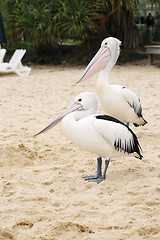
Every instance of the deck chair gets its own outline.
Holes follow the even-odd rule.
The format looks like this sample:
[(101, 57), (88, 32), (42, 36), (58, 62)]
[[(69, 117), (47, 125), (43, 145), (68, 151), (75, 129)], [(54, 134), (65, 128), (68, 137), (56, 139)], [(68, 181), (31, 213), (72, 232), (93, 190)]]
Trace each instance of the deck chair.
[(3, 63), (4, 57), (6, 53), (6, 49), (0, 49), (0, 64)]
[(31, 68), (22, 65), (21, 61), (23, 57), (26, 52), (26, 50), (24, 49), (17, 49), (14, 53), (9, 62), (8, 63), (4, 62), (3, 61), (0, 65), (0, 72), (7, 73), (14, 72), (18, 74), (20, 76), (24, 76), (29, 75), (29, 74), (31, 70)]

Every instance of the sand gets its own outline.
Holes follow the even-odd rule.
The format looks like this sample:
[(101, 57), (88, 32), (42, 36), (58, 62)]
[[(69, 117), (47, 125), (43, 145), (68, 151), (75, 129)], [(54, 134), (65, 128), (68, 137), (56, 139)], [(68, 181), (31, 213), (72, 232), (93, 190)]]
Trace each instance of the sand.
[[(76, 81), (83, 71), (85, 66), (32, 66), (31, 74), (26, 77), (20, 77), (15, 74), (0, 74), (0, 81), (1, 99), (0, 106), (1, 110), (0, 125), (0, 213), (0, 239), (27, 240), (69, 240), (73, 239), (94, 240), (140, 240), (144, 239), (153, 240), (160, 240), (160, 128), (160, 68), (156, 65), (150, 66), (147, 60), (123, 65), (115, 65), (109, 77), (111, 83), (117, 83), (125, 86), (136, 92), (140, 98), (143, 108), (143, 114), (148, 122), (146, 126), (137, 128), (131, 127), (138, 137), (143, 151), (143, 161), (132, 157), (118, 158), (111, 161), (108, 169), (106, 181), (99, 184), (86, 182), (81, 177), (96, 173), (96, 156), (80, 149), (63, 136), (58, 125), (46, 133), (34, 138), (33, 134), (50, 122), (54, 117), (71, 104), (78, 94), (85, 91), (91, 91), (95, 93), (96, 75), (86, 82), (76, 85)], [(101, 106), (99, 112), (103, 113)]]

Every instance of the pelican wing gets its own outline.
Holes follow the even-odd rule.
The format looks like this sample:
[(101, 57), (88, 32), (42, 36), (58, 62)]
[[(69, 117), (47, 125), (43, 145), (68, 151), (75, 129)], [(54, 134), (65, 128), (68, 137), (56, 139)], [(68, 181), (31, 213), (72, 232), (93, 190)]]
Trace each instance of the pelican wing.
[(137, 158), (142, 158), (142, 156), (140, 152), (140, 146), (138, 140), (136, 136), (130, 128), (120, 121), (110, 116), (106, 115), (98, 115), (97, 117), (96, 115), (96, 120), (94, 126), (97, 132), (117, 150), (117, 151), (121, 151), (131, 153), (136, 153), (138, 154)]
[(135, 93), (128, 89), (124, 87), (122, 87), (122, 92), (123, 96), (127, 102), (133, 109), (135, 113), (136, 113), (138, 117), (142, 117), (142, 109), (141, 105), (140, 100)]

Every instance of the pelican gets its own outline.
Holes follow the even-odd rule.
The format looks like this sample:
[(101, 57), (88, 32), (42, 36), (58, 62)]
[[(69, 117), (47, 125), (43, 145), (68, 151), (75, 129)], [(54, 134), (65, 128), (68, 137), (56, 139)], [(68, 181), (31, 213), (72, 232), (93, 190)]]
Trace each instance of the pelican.
[[(99, 183), (105, 180), (106, 176), (106, 172), (111, 158), (122, 156), (126, 155), (126, 154), (135, 156), (137, 158), (142, 159), (141, 150), (137, 137), (129, 127), (120, 121), (110, 116), (106, 115), (97, 115), (98, 107), (98, 101), (96, 96), (92, 93), (88, 92), (85, 92), (80, 94), (75, 98), (74, 103), (60, 114), (50, 123), (45, 127), (34, 135), (35, 136), (45, 132), (53, 127), (60, 122), (61, 130), (64, 136), (70, 140), (75, 144), (81, 148), (89, 152), (96, 154), (97, 158), (97, 174), (94, 176), (88, 176), (83, 178), (90, 182), (94, 182)], [(102, 158), (105, 158), (105, 165), (104, 170), (102, 175)]]
[(113, 37), (109, 37), (102, 41), (101, 46), (99, 50), (90, 62), (79, 79), (77, 83), (81, 82), (86, 80), (96, 73), (100, 71), (97, 81), (96, 88), (98, 95), (100, 101), (105, 113), (118, 119), (129, 126), (129, 123), (133, 123), (137, 127), (141, 125), (145, 125), (147, 122), (142, 115), (142, 109), (140, 101), (136, 94), (123, 86), (117, 85), (109, 84), (108, 80), (108, 76), (111, 70), (116, 63), (120, 53), (120, 49), (121, 41)]

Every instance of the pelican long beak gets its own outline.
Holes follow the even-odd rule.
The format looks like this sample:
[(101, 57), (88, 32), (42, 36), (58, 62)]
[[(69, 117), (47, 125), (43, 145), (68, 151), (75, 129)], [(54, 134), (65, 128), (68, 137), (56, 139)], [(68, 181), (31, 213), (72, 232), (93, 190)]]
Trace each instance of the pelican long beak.
[(111, 55), (110, 51), (108, 47), (101, 47), (99, 50), (87, 66), (82, 75), (77, 82), (78, 83), (82, 81), (85, 81), (86, 80), (96, 73), (101, 70), (105, 67), (109, 60)]
[(74, 111), (82, 109), (82, 105), (79, 103), (76, 102), (74, 103), (69, 107), (66, 109), (60, 114), (55, 118), (47, 125), (42, 129), (40, 131), (33, 135), (34, 137), (38, 135), (47, 131), (59, 123), (62, 118), (66, 116), (68, 114)]

